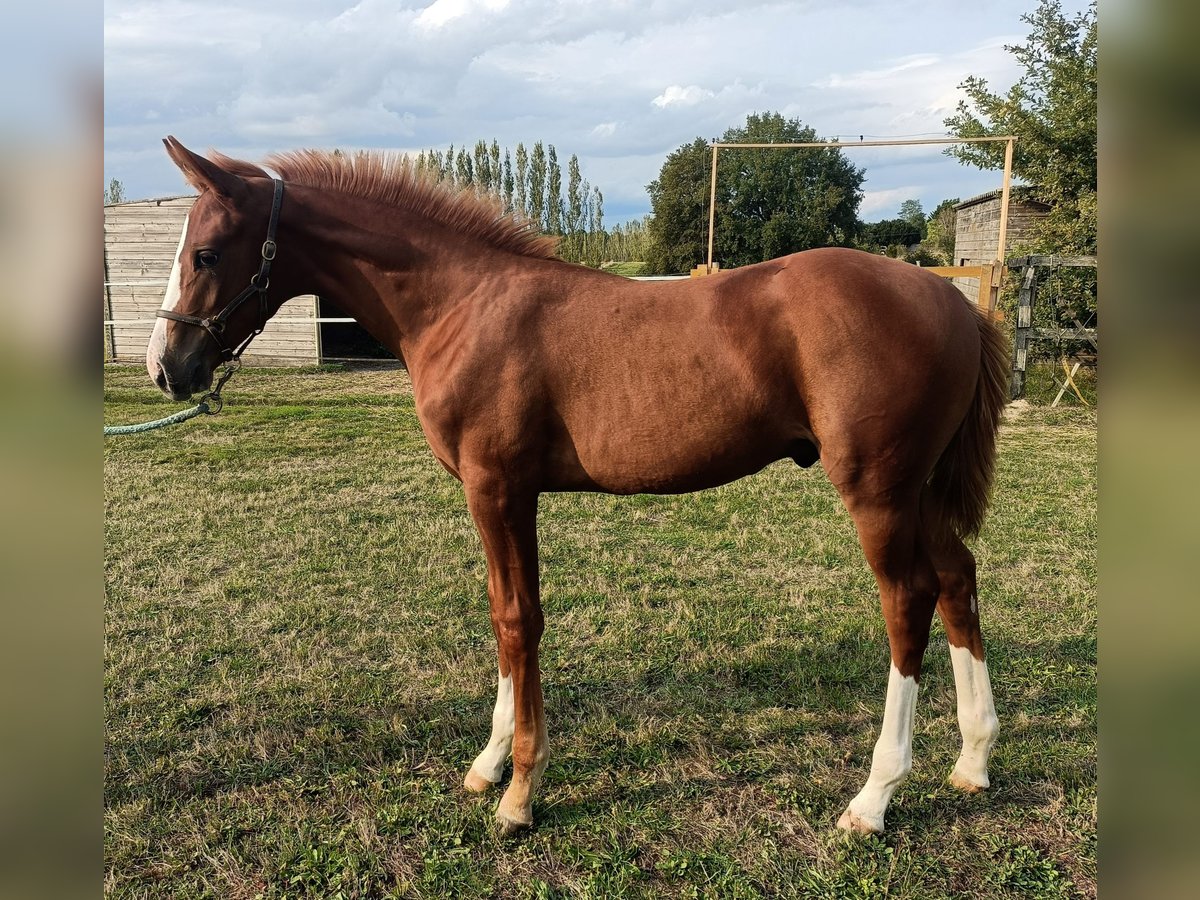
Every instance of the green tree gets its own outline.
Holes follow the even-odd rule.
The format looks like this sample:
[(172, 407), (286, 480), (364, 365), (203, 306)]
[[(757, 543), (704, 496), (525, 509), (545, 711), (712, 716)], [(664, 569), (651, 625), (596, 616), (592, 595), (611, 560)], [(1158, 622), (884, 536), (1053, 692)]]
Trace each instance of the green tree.
[(940, 265), (952, 265), (954, 260), (954, 250), (956, 234), (956, 213), (955, 208), (960, 198), (950, 198), (942, 201), (930, 214), (926, 223), (926, 237), (924, 243), (929, 253), (938, 259)]
[(104, 191), (104, 204), (112, 204), (124, 202), (126, 198), (124, 188), (122, 182), (116, 178), (112, 178)]
[(492, 178), (490, 151), (486, 142), (478, 139), (473, 149), (473, 167), (475, 175), (475, 182), (477, 190), (481, 193), (488, 193), (494, 190)]
[(474, 186), (474, 172), (473, 161), (463, 145), (458, 151), (455, 161), (455, 183), (460, 188), (468, 188)]
[(919, 199), (909, 199), (902, 202), (897, 217), (908, 222), (918, 229), (920, 236), (919, 240), (923, 240), (926, 234), (926, 215)]
[(558, 162), (556, 148), (551, 143), (547, 149), (547, 170), (546, 201), (544, 231), (548, 234), (559, 235), (563, 234), (562, 221), (563, 216), (562, 185), (561, 167)]
[[(1014, 174), (1030, 185), (1031, 196), (1052, 206), (1049, 216), (1035, 226), (1027, 251), (1066, 254), (1092, 254), (1096, 248), (1097, 122), (1097, 17), (1095, 1), (1075, 17), (1064, 16), (1059, 0), (1040, 0), (1037, 9), (1021, 18), (1032, 28), (1024, 44), (1006, 47), (1024, 71), (1004, 95), (993, 92), (985, 79), (973, 75), (960, 85), (968, 97), (945, 122), (952, 134), (962, 137), (1008, 134), (1017, 135), (1013, 165)], [(1002, 144), (956, 145), (945, 152), (986, 171), (1003, 168)]]
[[(812, 247), (850, 245), (858, 228), (856, 213), (862, 194), (863, 171), (851, 165), (838, 148), (770, 150), (722, 150), (719, 157), (715, 225), (715, 260), (725, 267), (746, 265)], [(653, 272), (684, 272), (706, 258), (711, 145), (699, 137), (668, 155), (658, 178), (648, 186), (653, 210), (647, 263)], [(743, 127), (726, 130), (722, 142), (805, 142), (818, 140), (814, 129), (777, 113), (751, 114)]]
[(506, 212), (511, 213), (514, 211), (514, 191), (515, 187), (511, 157), (509, 150), (506, 148), (504, 152), (503, 167), (503, 190), (504, 208)]
[(565, 231), (569, 234), (574, 234), (583, 230), (584, 216), (584, 203), (583, 199), (589, 188), (582, 179), (578, 158), (574, 153), (568, 161), (568, 183), (565, 216)]
[(514, 194), (515, 198), (514, 209), (519, 216), (525, 219), (530, 219), (528, 197), (528, 153), (523, 143), (519, 142), (515, 151), (516, 171)]
[(657, 179), (647, 186), (652, 205), (651, 236), (647, 259), (649, 271), (657, 273), (685, 272), (705, 258), (708, 217), (710, 144), (698, 136), (694, 141), (680, 147), (668, 155)]
[[(906, 218), (893, 218), (871, 223), (862, 223), (859, 238), (859, 247), (875, 252), (897, 247), (901, 248), (901, 254), (910, 246), (921, 241), (921, 231), (919, 226)], [(898, 255), (893, 252), (887, 255)]]
[(533, 146), (529, 161), (528, 192), (528, 210), (529, 218), (540, 227), (545, 223), (546, 198), (546, 155), (543, 143), (539, 140)]
[(497, 195), (501, 195), (503, 190), (503, 184), (500, 151), (500, 147), (497, 140), (494, 138), (488, 152), (489, 160), (489, 166), (491, 174), (490, 190)]

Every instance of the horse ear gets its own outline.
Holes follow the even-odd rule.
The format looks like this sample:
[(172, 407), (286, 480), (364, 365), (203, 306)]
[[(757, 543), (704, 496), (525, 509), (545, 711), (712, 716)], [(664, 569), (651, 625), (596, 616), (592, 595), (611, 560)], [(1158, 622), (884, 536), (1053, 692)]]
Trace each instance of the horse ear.
[(247, 187), (243, 179), (221, 168), (210, 160), (191, 151), (172, 136), (168, 136), (163, 142), (170, 157), (181, 170), (189, 184), (200, 192), (211, 191), (219, 198), (229, 200), (236, 200), (246, 192)]

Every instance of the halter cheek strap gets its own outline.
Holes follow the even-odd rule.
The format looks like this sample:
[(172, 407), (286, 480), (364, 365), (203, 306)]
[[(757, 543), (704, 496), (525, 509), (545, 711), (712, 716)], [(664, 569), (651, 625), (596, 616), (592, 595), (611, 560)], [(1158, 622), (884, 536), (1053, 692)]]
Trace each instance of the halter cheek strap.
[[(251, 277), (249, 285), (235, 297), (215, 316), (205, 318), (178, 313), (172, 310), (159, 309), (156, 316), (203, 328), (215, 342), (224, 361), (237, 360), (254, 338), (264, 330), (268, 318), (267, 297), (270, 270), (277, 251), (275, 240), (283, 194), (283, 181), (274, 178), (274, 192), (266, 239), (262, 245), (260, 267), (257, 273)], [(256, 294), (259, 300), (258, 326), (234, 349), (225, 340), (225, 329), (227, 321), (244, 302)]]

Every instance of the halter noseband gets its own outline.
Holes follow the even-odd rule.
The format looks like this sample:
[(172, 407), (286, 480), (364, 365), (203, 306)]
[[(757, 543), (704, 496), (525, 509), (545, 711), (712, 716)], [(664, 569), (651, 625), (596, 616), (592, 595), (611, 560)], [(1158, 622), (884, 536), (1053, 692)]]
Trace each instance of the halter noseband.
[[(224, 361), (234, 361), (238, 359), (253, 339), (264, 330), (268, 317), (266, 296), (271, 265), (276, 255), (276, 234), (283, 193), (283, 181), (274, 178), (274, 193), (266, 239), (262, 245), (260, 269), (250, 280), (250, 284), (234, 298), (215, 316), (204, 318), (182, 314), (172, 310), (158, 309), (156, 316), (204, 328), (216, 344)], [(257, 327), (234, 349), (225, 342), (224, 335), (226, 322), (243, 303), (256, 293), (259, 299), (259, 318)]]

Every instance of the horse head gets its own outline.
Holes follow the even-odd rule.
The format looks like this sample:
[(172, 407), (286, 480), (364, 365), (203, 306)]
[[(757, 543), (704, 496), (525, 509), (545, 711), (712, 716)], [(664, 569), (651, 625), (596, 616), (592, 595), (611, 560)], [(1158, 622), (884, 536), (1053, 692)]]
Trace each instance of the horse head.
[(182, 400), (211, 387), (215, 370), (224, 362), (236, 358), (282, 302), (270, 288), (269, 270), (275, 255), (274, 233), (282, 194), (282, 184), (244, 164), (238, 165), (219, 156), (216, 162), (191, 152), (173, 137), (164, 139), (167, 152), (199, 195), (186, 218), (163, 302), (146, 352), (147, 370), (152, 380), (173, 399)]

